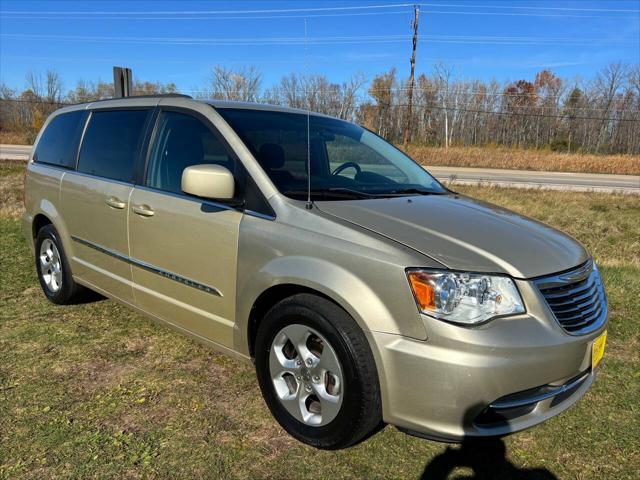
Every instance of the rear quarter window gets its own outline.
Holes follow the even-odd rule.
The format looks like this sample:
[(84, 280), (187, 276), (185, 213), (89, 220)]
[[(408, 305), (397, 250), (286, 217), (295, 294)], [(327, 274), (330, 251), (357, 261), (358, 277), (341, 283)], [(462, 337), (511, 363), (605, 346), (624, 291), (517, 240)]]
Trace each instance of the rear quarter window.
[(142, 145), (145, 123), (150, 110), (115, 110), (111, 111), (93, 111), (84, 136), (79, 157), (78, 170), (84, 173), (125, 182), (133, 182), (135, 174), (135, 164)]
[(34, 162), (75, 169), (77, 151), (78, 145), (87, 114), (86, 111), (80, 110), (58, 115), (48, 124), (39, 141), (34, 154)]

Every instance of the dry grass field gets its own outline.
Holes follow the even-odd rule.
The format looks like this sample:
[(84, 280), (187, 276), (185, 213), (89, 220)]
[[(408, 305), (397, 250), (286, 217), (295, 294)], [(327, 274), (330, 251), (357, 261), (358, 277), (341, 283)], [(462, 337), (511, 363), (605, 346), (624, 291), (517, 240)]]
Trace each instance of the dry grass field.
[(640, 466), (640, 315), (637, 302), (640, 297), (640, 204), (635, 196), (472, 187), (459, 188), (463, 193), (513, 209), (564, 230), (583, 242), (599, 262), (608, 291), (611, 311), (607, 352), (594, 385), (584, 398), (565, 413), (537, 427), (503, 439), (455, 447), (406, 436), (390, 426), (358, 446), (339, 452), (316, 451), (293, 440), (274, 422), (261, 398), (253, 369), (206, 348), (109, 300), (64, 307), (55, 306), (44, 299), (34, 272), (33, 261), (20, 232), (22, 165), (0, 163), (0, 263), (2, 274), (0, 285), (0, 479), (96, 478), (329, 479), (471, 478), (510, 479), (637, 479)]
[(32, 135), (27, 133), (0, 129), (0, 144), (21, 145), (28, 145), (30, 139)]
[(640, 156), (634, 155), (602, 155), (571, 153), (561, 153), (548, 150), (516, 149), (501, 147), (452, 147), (447, 149), (440, 147), (409, 145), (408, 152), (415, 160), (424, 165), (431, 166), (474, 167), (525, 170), (588, 173), (621, 174), (640, 175)]

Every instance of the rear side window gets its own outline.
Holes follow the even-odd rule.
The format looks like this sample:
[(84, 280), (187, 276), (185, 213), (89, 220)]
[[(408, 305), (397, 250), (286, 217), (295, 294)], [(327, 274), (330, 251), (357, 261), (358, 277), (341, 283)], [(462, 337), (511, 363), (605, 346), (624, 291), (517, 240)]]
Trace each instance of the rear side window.
[(234, 173), (235, 169), (235, 162), (220, 139), (200, 120), (190, 115), (171, 111), (162, 112), (159, 122), (155, 141), (151, 153), (146, 180), (147, 186), (174, 193), (181, 193), (181, 180), (184, 169), (192, 165), (205, 164), (217, 164), (225, 167)]
[(141, 147), (148, 110), (120, 110), (116, 111), (93, 111), (81, 147), (78, 170), (84, 173), (125, 182), (133, 182), (135, 174), (135, 163)]
[(43, 163), (68, 168), (75, 168), (77, 149), (86, 116), (86, 111), (81, 110), (58, 115), (48, 125), (42, 135), (38, 143), (34, 156), (34, 160), (39, 163)]

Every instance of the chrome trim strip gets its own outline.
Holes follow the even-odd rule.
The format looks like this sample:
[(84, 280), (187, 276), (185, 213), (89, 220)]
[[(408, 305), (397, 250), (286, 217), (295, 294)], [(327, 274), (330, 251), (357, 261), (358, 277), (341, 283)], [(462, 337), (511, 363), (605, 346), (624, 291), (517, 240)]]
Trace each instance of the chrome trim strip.
[(244, 212), (246, 215), (271, 221), (275, 221), (276, 217), (272, 215), (265, 214), (260, 212), (252, 211), (254, 210), (245, 209)]
[(130, 257), (113, 250), (106, 248), (94, 243), (72, 235), (71, 239), (81, 244), (122, 261), (141, 268), (169, 279), (216, 296), (223, 297), (222, 293), (214, 287), (205, 285), (190, 279), (162, 269), (142, 261)]
[(575, 283), (587, 279), (590, 275), (593, 269), (593, 261), (590, 260), (573, 270), (558, 274), (548, 276), (540, 277), (534, 280), (539, 289), (546, 289)]
[(79, 165), (79, 159), (85, 136), (90, 121), (92, 117), (92, 110), (84, 110), (87, 112), (84, 125), (82, 131), (78, 144), (76, 151), (75, 166), (74, 171), (78, 171)]
[(68, 173), (100, 181), (117, 184), (129, 187), (135, 187), (134, 183), (130, 182), (120, 181), (122, 180), (113, 179), (83, 172), (76, 170), (71, 169), (67, 171)]
[(551, 386), (545, 386), (551, 390), (524, 399), (508, 401), (510, 400), (502, 401), (498, 400), (490, 405), (490, 408), (499, 410), (502, 409), (510, 409), (528, 406), (556, 396), (571, 390), (583, 383), (591, 373), (591, 369), (582, 375), (566, 384), (555, 387)]

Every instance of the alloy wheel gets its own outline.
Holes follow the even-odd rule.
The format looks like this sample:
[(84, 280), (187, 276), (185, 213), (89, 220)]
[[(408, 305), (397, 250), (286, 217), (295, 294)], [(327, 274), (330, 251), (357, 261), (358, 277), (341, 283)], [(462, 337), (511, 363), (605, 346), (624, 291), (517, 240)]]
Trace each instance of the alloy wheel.
[(46, 238), (41, 244), (39, 253), (40, 269), (41, 278), (48, 289), (53, 293), (58, 292), (62, 286), (62, 263), (59, 251), (52, 239)]
[(270, 373), (277, 397), (286, 410), (299, 421), (310, 426), (322, 426), (331, 422), (339, 413), (345, 389), (341, 364), (332, 346), (318, 331), (304, 325), (292, 324), (280, 330), (273, 339), (270, 351), (269, 362)]

